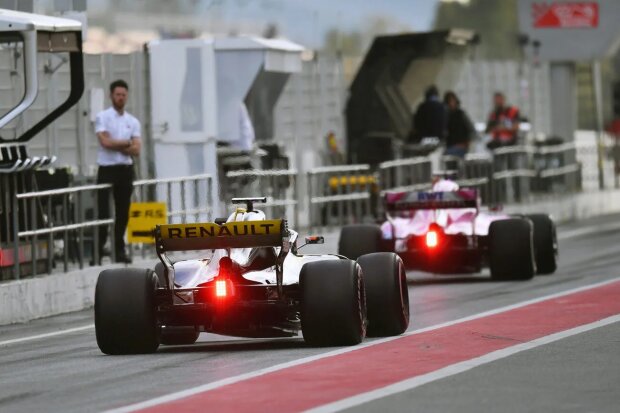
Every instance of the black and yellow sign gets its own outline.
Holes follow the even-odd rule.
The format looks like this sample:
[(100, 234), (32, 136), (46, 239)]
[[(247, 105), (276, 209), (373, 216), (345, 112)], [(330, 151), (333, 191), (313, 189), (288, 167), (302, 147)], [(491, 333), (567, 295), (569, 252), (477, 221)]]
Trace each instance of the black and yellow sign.
[(167, 223), (167, 212), (166, 203), (160, 202), (144, 202), (142, 203), (131, 203), (130, 207), (128, 224), (127, 229), (127, 237), (129, 243), (154, 243), (153, 230), (158, 225), (163, 225)]
[(282, 231), (285, 226), (283, 220), (266, 220), (262, 221), (252, 221), (230, 222), (221, 225), (214, 223), (172, 224), (159, 226), (159, 231), (163, 248), (169, 250), (210, 249), (237, 248), (267, 246), (280, 246), (282, 242)]

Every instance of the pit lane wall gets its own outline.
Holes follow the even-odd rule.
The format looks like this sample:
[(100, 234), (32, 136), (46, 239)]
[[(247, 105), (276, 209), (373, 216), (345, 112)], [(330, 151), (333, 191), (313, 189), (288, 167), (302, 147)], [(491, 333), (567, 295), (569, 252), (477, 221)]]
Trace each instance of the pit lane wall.
[[(114, 264), (103, 267), (90, 267), (65, 273), (52, 274), (30, 279), (9, 282), (0, 284), (0, 325), (24, 322), (39, 318), (91, 308), (94, 303), (94, 291), (98, 274), (105, 268), (120, 268), (121, 264)], [(526, 204), (506, 205), (504, 211), (511, 213), (526, 213), (543, 212), (552, 214), (556, 221), (560, 223), (620, 212), (620, 189), (609, 189), (604, 191), (591, 191), (563, 196), (554, 195)], [(325, 248), (335, 251), (337, 247), (338, 235), (337, 227), (325, 234), (326, 242)], [(153, 259), (133, 263), (137, 267), (147, 267), (153, 264)]]

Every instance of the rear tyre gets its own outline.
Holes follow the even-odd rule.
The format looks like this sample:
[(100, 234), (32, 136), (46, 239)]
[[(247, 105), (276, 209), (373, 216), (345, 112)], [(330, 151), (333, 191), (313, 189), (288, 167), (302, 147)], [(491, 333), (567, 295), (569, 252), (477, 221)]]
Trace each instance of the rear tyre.
[(157, 277), (152, 270), (123, 268), (119, 269), (106, 270), (100, 273), (96, 284), (94, 309), (95, 315), (95, 326), (97, 343), (102, 352), (110, 355), (151, 353), (156, 351), (160, 342), (159, 327), (157, 322), (155, 292), (158, 285)]
[(161, 341), (160, 339), (162, 345), (187, 345), (194, 344), (197, 340), (199, 336), (200, 332), (193, 326), (167, 326), (161, 328)]
[(531, 221), (527, 219), (517, 218), (511, 218), (504, 220), (496, 221), (492, 222), (489, 231), (489, 265), (491, 273), (491, 278), (499, 280), (527, 280), (532, 278), (536, 271), (534, 255), (533, 234), (533, 225)]
[(357, 261), (362, 269), (366, 291), (368, 322), (368, 336), (390, 336), (399, 335), (405, 332), (409, 324), (410, 315), (409, 308), (409, 297), (404, 266), (400, 257), (394, 253), (382, 252), (362, 256)]
[(545, 214), (533, 214), (525, 216), (533, 222), (534, 233), (533, 237), (534, 243), (535, 259), (538, 274), (553, 274), (557, 268), (557, 259), (558, 251), (556, 229), (555, 224), (551, 218)]
[(320, 261), (307, 263), (303, 266), (300, 275), (301, 303), (301, 326), (304, 339), (311, 345), (324, 346), (351, 345), (359, 344), (366, 335), (366, 301), (364, 285), (361, 269), (355, 261), (343, 260)]
[(344, 226), (341, 231), (339, 240), (338, 253), (352, 260), (356, 260), (361, 256), (367, 254), (381, 251), (381, 229), (376, 225), (361, 224), (359, 225), (352, 225)]

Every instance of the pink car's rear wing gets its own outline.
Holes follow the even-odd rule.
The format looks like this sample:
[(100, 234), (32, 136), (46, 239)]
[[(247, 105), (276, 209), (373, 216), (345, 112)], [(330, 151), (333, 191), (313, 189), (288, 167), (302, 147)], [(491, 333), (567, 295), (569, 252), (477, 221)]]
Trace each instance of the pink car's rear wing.
[(413, 192), (389, 192), (385, 194), (385, 207), (387, 213), (396, 212), (418, 210), (456, 209), (465, 208), (478, 208), (479, 204), (479, 196), (476, 189), (461, 189), (456, 191), (438, 192), (427, 192), (423, 191)]

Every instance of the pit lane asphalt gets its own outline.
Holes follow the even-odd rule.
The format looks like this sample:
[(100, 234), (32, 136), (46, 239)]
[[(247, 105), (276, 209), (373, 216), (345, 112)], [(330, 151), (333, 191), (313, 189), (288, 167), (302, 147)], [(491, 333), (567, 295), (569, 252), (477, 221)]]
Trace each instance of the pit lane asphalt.
[[(141, 356), (104, 356), (97, 348), (93, 329), (8, 344), (1, 343), (88, 325), (92, 323), (92, 309), (17, 325), (0, 327), (0, 412), (90, 412), (114, 408), (293, 360), (330, 351), (306, 346), (300, 338), (268, 340), (249, 340), (203, 334), (195, 346), (161, 347), (157, 354)], [(614, 215), (562, 226), (559, 234), (573, 234), (572, 238), (560, 240), (560, 267), (556, 275), (539, 277), (527, 282), (492, 282), (487, 275), (446, 277), (415, 273), (408, 273), (410, 298), (413, 318), (410, 329), (425, 327), (531, 299), (620, 276), (620, 232), (613, 226), (620, 221), (620, 215)], [(494, 394), (509, 383), (513, 386), (522, 386), (524, 397), (539, 388), (532, 376), (547, 384), (574, 371), (584, 372), (594, 356), (578, 357), (578, 348), (584, 351), (594, 344), (607, 340), (619, 331), (616, 325), (601, 330), (583, 334), (548, 346), (573, 346), (573, 364), (554, 374), (544, 367), (546, 347), (492, 363), (488, 366), (432, 383), (401, 395), (396, 395), (352, 409), (366, 411), (410, 411), (412, 407), (411, 394), (420, 399), (421, 411), (457, 410), (460, 400), (470, 408), (463, 411), (495, 410), (500, 411), (522, 411), (524, 398), (512, 395), (499, 399)], [(558, 410), (568, 406), (557, 392), (537, 393), (537, 410)], [(605, 385), (618, 371), (617, 364), (609, 363), (589, 373), (589, 377), (596, 378), (601, 385), (597, 391), (605, 392)], [(619, 397), (615, 391), (615, 397), (601, 397), (602, 403), (590, 409), (586, 403), (581, 410), (605, 411), (617, 406)], [(573, 381), (574, 387), (567, 387), (575, 400), (579, 398), (580, 390), (586, 394), (592, 388)], [(336, 237), (328, 237), (325, 245), (320, 247), (324, 252), (335, 252)], [(432, 404), (438, 393), (442, 388), (441, 397), (456, 400), (453, 404)], [(617, 358), (617, 333), (613, 350), (600, 344), (601, 352)], [(519, 363), (540, 363), (537, 369), (518, 369)], [(469, 395), (476, 382), (485, 389)], [(581, 230), (587, 227), (597, 228), (593, 235)], [(275, 396), (286, 389), (274, 389)], [(481, 405), (479, 397), (490, 402)]]

